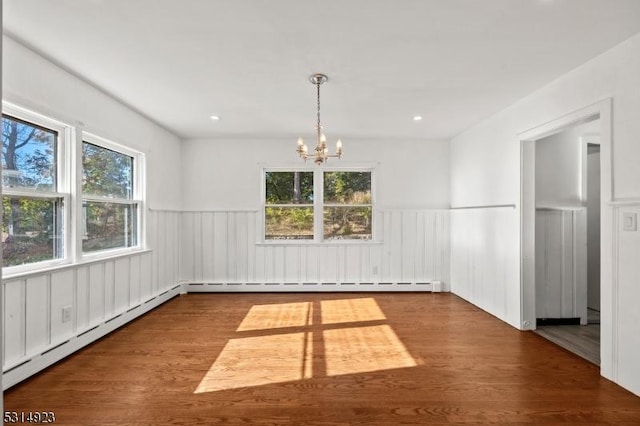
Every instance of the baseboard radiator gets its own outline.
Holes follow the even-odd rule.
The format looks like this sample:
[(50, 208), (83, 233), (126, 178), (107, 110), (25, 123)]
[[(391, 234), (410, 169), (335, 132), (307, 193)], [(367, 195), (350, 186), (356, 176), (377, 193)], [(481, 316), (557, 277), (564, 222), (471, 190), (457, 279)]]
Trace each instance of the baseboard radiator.
[(54, 344), (47, 348), (42, 352), (20, 360), (16, 365), (8, 366), (3, 373), (2, 384), (5, 390), (57, 362), (115, 330), (176, 296), (182, 293), (182, 285), (179, 284), (138, 305), (107, 319), (100, 323), (80, 332), (76, 335), (65, 341)]
[(183, 283), (184, 289), (187, 293), (208, 292), (382, 292), (399, 292), (403, 291), (412, 292), (442, 292), (442, 285), (440, 281), (427, 281), (423, 282), (207, 282), (189, 282)]

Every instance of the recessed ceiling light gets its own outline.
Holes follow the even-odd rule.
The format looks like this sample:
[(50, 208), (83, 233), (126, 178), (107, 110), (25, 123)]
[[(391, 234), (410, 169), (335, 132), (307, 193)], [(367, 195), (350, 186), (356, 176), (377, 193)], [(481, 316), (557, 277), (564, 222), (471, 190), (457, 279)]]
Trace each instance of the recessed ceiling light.
[(413, 117), (413, 120), (416, 121), (420, 121), (424, 118), (421, 116), (417, 115)]
[(215, 121), (219, 121), (220, 120), (220, 116), (214, 115), (212, 115), (210, 116), (211, 120)]

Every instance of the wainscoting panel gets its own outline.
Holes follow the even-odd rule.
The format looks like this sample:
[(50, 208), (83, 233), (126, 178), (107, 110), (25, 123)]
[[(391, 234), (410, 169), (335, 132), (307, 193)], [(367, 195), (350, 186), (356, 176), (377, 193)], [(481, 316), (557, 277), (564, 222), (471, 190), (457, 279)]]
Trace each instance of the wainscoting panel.
[(586, 221), (586, 209), (571, 210), (563, 209), (541, 209), (536, 211), (536, 318), (580, 318), (582, 324), (587, 324), (587, 261), (586, 240), (587, 236)]
[[(638, 362), (640, 358), (640, 334), (637, 329), (640, 322), (640, 228), (637, 221), (640, 217), (640, 199), (635, 199), (614, 206), (614, 279), (612, 285), (612, 304), (603, 303), (602, 307), (604, 315), (602, 327), (610, 327), (612, 333), (614, 374), (616, 375), (616, 382), (640, 395), (640, 368)], [(628, 222), (635, 220), (635, 227)], [(603, 280), (603, 286), (608, 284)]]
[(520, 328), (520, 275), (518, 266), (520, 262), (520, 220), (519, 211), (511, 206), (468, 208), (451, 211), (451, 274), (451, 291), (468, 301), (517, 328)]
[(194, 291), (274, 291), (277, 285), (288, 286), (292, 291), (297, 284), (297, 291), (316, 288), (319, 284), (327, 287), (357, 289), (353, 284), (389, 285), (395, 288), (398, 284), (408, 286), (418, 283), (439, 282), (446, 291), (449, 275), (449, 212), (441, 210), (382, 210), (375, 215), (377, 242), (343, 242), (316, 244), (307, 242), (291, 243), (261, 243), (259, 213), (255, 211), (210, 211), (182, 213), (181, 280), (187, 283), (202, 284), (206, 286), (193, 286)]
[[(89, 299), (87, 316), (89, 320), (87, 324), (82, 324), (90, 327), (103, 321), (106, 315), (106, 297), (105, 280), (106, 276), (105, 271), (105, 263), (97, 263), (89, 266), (89, 276), (87, 281), (78, 280), (78, 287), (86, 289)], [(84, 275), (82, 278), (86, 278)]]
[[(147, 216), (149, 233), (149, 250), (52, 269), (47, 271), (23, 274), (3, 281), (4, 303), (4, 344), (3, 387), (8, 387), (80, 348), (180, 292), (178, 269), (180, 212), (150, 211)], [(63, 318), (64, 309), (70, 309), (70, 318)]]

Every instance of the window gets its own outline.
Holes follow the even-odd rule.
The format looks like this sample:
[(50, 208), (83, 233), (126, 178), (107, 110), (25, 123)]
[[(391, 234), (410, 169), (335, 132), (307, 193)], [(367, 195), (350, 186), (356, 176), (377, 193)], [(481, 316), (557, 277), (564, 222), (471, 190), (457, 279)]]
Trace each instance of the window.
[(371, 220), (372, 216), (371, 189), (371, 172), (330, 171), (324, 172), (323, 181), (324, 194), (323, 225), (323, 231), (324, 239), (357, 239), (370, 240), (372, 236)]
[(59, 166), (59, 149), (62, 142), (60, 135), (66, 131), (53, 122), (49, 123), (33, 115), (26, 120), (2, 114), (2, 160), (3, 210), (2, 233), (4, 266), (14, 266), (47, 261), (64, 258), (64, 207), (65, 201), (63, 168)]
[(82, 190), (83, 225), (82, 246), (82, 251), (86, 253), (110, 249), (133, 247), (137, 245), (138, 235), (137, 229), (138, 209), (138, 202), (134, 198), (134, 166), (135, 160), (133, 156), (84, 140), (82, 158), (83, 167)]
[(304, 239), (314, 239), (313, 172), (304, 172), (300, 171), (290, 172), (282, 172), (274, 171), (265, 173), (266, 193), (265, 222), (265, 238), (271, 240)]
[(291, 240), (308, 240), (317, 241), (340, 240), (372, 240), (372, 215), (373, 211), (372, 190), (372, 173), (371, 169), (361, 170), (289, 170), (264, 169), (264, 241)]
[(114, 250), (128, 250), (140, 248), (140, 236), (143, 196), (142, 185), (143, 155), (78, 129), (32, 112), (3, 102), (2, 127), (2, 243), (5, 271), (8, 275), (40, 269), (82, 259), (83, 255), (102, 256), (114, 254)]

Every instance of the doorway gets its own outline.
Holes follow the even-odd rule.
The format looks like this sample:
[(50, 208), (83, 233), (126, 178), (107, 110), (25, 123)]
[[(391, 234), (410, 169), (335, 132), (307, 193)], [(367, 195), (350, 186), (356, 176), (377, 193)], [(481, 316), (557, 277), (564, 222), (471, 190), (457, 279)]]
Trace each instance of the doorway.
[[(613, 325), (610, 304), (600, 302), (612, 299), (614, 290), (611, 285), (611, 258), (602, 254), (612, 252), (611, 234), (602, 224), (611, 223), (611, 210), (607, 202), (611, 199), (611, 100), (606, 100), (534, 128), (520, 134), (521, 152), (521, 298), (522, 307), (521, 329), (544, 332), (543, 328), (550, 324), (571, 325), (577, 332), (575, 338), (559, 338), (555, 340), (579, 340), (588, 331), (598, 331), (589, 336), (596, 344), (590, 360), (601, 365), (601, 374), (608, 376), (611, 370)], [(574, 142), (561, 146), (553, 143), (569, 135)], [(559, 160), (572, 154), (573, 164), (564, 167)], [(589, 202), (601, 207), (589, 209)], [(599, 198), (593, 195), (588, 192), (599, 191)]]
[(551, 135), (535, 140), (535, 259), (536, 333), (598, 365), (600, 361), (599, 288), (600, 255), (599, 236), (600, 188), (599, 147), (600, 125), (599, 115), (594, 115)]

